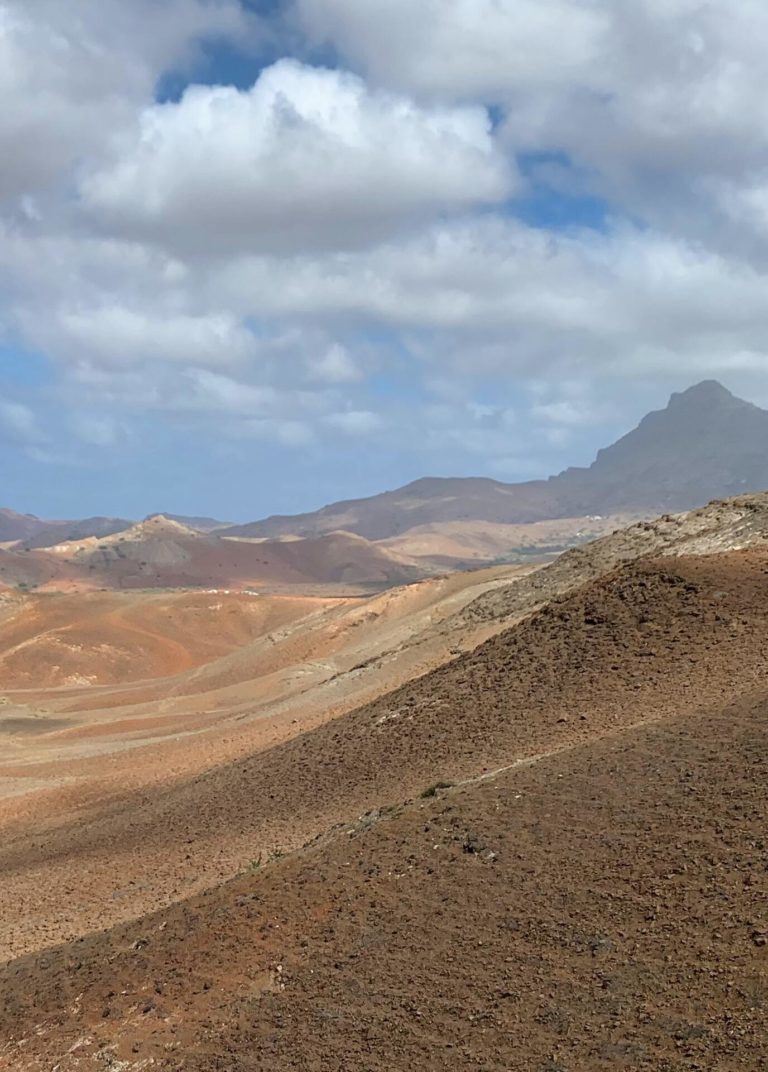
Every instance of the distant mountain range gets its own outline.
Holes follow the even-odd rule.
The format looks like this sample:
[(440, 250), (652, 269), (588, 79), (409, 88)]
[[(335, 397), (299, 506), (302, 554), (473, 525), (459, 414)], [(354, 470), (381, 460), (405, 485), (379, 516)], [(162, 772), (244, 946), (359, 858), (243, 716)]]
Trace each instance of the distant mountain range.
[(419, 526), (468, 521), (508, 524), (524, 524), (551, 519), (627, 513), (657, 514), (694, 508), (712, 500), (768, 487), (768, 412), (737, 398), (716, 381), (705, 381), (671, 397), (666, 409), (648, 414), (632, 432), (599, 453), (590, 468), (571, 468), (547, 480), (510, 484), (482, 478), (422, 479), (396, 490), (367, 498), (336, 503), (315, 512), (294, 516), (278, 516), (225, 530), (229, 536), (272, 537), (288, 534), (306, 536), (341, 529), (375, 540), (398, 536)]
[(539, 550), (550, 554), (596, 535), (631, 518), (687, 510), (718, 499), (768, 488), (768, 412), (735, 397), (716, 381), (705, 381), (671, 397), (666, 409), (648, 414), (634, 430), (601, 452), (589, 468), (571, 468), (549, 479), (513, 484), (482, 478), (423, 478), (395, 491), (329, 505), (313, 513), (274, 517), (236, 527), (212, 518), (162, 515), (140, 523), (105, 517), (55, 522), (0, 509), (0, 580), (8, 584), (93, 584), (148, 587), (290, 583), (401, 583), (435, 570), (516, 558)]
[[(122, 532), (134, 526), (135, 521), (121, 518), (95, 517), (73, 520), (46, 520), (30, 514), (19, 514), (9, 509), (0, 509), (0, 543), (21, 541), (27, 549), (50, 547), (62, 543), (95, 537), (105, 537)], [(185, 517), (180, 515), (166, 514), (167, 518), (200, 532), (206, 533), (229, 528), (229, 523), (206, 517)]]

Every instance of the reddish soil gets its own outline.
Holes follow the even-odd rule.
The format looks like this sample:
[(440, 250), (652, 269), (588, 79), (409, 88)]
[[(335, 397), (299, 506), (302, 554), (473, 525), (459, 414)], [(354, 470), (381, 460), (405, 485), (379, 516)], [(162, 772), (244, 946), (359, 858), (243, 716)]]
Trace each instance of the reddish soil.
[(323, 602), (309, 598), (257, 597), (236, 593), (195, 593), (191, 592), (135, 593), (92, 592), (88, 593), (17, 596), (0, 619), (0, 676), (4, 690), (41, 689), (70, 685), (96, 685), (125, 683), (178, 674), (203, 665), (239, 649), (251, 641), (323, 607)]
[[(300, 724), (289, 738), (213, 769), (106, 796), (83, 811), (82, 794), (73, 787), (71, 804), (57, 816), (19, 811), (6, 825), (0, 853), (0, 910), (4, 948), (10, 956), (130, 918), (227, 878), (262, 853), (295, 847), (352, 816), (411, 797), (433, 782), (469, 778), (542, 753), (579, 745), (649, 720), (684, 717), (702, 709), (719, 709), (747, 693), (765, 691), (768, 672), (763, 656), (768, 640), (768, 556), (761, 551), (706, 558), (650, 561), (628, 567), (555, 604), (465, 656), (363, 708), (303, 732)], [(174, 751), (165, 760), (173, 768)]]
[(207, 1072), (295, 1069), (304, 1072), (481, 1069), (503, 1072), (590, 1072), (626, 1068), (658, 1072), (759, 1070), (768, 1063), (768, 956), (768, 877), (765, 866), (765, 787), (768, 776), (768, 703), (743, 700), (728, 709), (660, 722), (589, 741), (521, 767), (352, 824), (289, 858), (133, 924), (9, 965), (0, 974), (0, 1067), (16, 1070), (150, 1069)]
[(298, 585), (327, 584), (372, 587), (378, 589), (419, 579), (433, 571), (358, 536), (342, 532), (332, 532), (317, 538), (262, 541), (222, 538), (213, 533), (204, 534), (159, 515), (123, 531), (102, 538), (90, 537), (36, 550), (0, 549), (0, 582), (51, 591), (88, 590), (96, 588), (119, 589), (175, 588), (236, 589)]
[(768, 1063), (768, 937), (765, 800), (768, 748), (768, 551), (754, 550), (712, 556), (640, 561), (586, 586), (436, 670), (357, 710), (207, 772), (112, 796), (82, 815), (7, 824), (0, 852), (0, 922), (8, 956), (70, 938), (70, 944), (23, 958), (0, 969), (0, 1068), (31, 1072), (95, 1069), (243, 1072), (281, 1067), (307, 1072), (484, 1069), (488, 1072), (588, 1072), (627, 1067), (657, 1072), (758, 1070)]

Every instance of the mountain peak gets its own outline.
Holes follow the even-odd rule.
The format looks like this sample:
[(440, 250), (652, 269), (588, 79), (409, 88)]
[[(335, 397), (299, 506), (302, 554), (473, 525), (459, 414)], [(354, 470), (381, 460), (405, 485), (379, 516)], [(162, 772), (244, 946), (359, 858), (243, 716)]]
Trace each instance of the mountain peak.
[(717, 381), (712, 379), (702, 381), (681, 392), (676, 392), (671, 395), (667, 409), (676, 410), (728, 405), (730, 408), (737, 407), (751, 406), (751, 404), (739, 399)]

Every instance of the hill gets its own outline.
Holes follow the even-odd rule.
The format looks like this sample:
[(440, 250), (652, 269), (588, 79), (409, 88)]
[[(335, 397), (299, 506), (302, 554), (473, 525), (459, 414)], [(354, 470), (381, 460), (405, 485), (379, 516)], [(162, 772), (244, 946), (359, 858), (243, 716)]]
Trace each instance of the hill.
[(53, 590), (63, 587), (126, 589), (145, 588), (240, 588), (252, 586), (320, 585), (327, 584), (383, 587), (419, 579), (428, 571), (414, 561), (353, 534), (336, 531), (315, 539), (260, 541), (223, 538), (217, 532), (203, 533), (161, 514), (108, 535), (67, 540), (33, 550), (27, 544), (0, 552), (0, 583)]
[(510, 484), (481, 478), (422, 479), (396, 490), (367, 498), (332, 504), (318, 511), (293, 517), (277, 517), (225, 530), (234, 535), (273, 537), (288, 533), (305, 536), (342, 528), (376, 541), (396, 537), (417, 527), (469, 521), (520, 525), (549, 519), (633, 513), (651, 516), (671, 510), (686, 511), (715, 499), (763, 489), (768, 483), (768, 412), (737, 398), (715, 381), (706, 381), (671, 397), (666, 409), (647, 415), (632, 432), (601, 452), (589, 469), (570, 469), (547, 480)]
[[(162, 900), (162, 910), (79, 942), (21, 960), (0, 969), (0, 1061), (20, 1072), (45, 1068), (150, 1067), (210, 1072), (224, 1068), (464, 1068), (601, 1070), (623, 1065), (647, 1069), (758, 1068), (768, 1057), (762, 1021), (766, 986), (766, 877), (760, 856), (768, 734), (768, 676), (762, 656), (768, 637), (768, 551), (757, 549), (709, 556), (643, 559), (590, 583), (451, 663), (371, 704), (280, 744), (154, 794), (143, 791), (92, 820), (7, 839), (0, 851), (5, 925), (11, 906), (25, 905), (30, 918), (13, 929), (22, 942), (46, 923), (80, 928), (69, 903), (62, 921), (60, 889), (69, 889), (95, 921)], [(239, 861), (250, 873), (175, 906), (167, 906), (193, 872), (198, 890)], [(40, 889), (42, 867), (57, 881)], [(275, 848), (296, 852), (281, 861)]]
[[(484, 741), (491, 751), (485, 765), (493, 766), (499, 736), (491, 724), (474, 731), (448, 718), (454, 702), (492, 714), (496, 686), (488, 693), (486, 674), (467, 676), (478, 643), (502, 635), (512, 644), (517, 622), (563, 598), (576, 598), (578, 587), (658, 556), (675, 572), (679, 556), (750, 547), (763, 554), (768, 538), (768, 494), (738, 499), (631, 529), (573, 552), (538, 572), (505, 567), (440, 578), (363, 599), (293, 595), (229, 597), (219, 592), (196, 597), (146, 591), (118, 596), (100, 592), (68, 604), (66, 595), (4, 595), (0, 636), (7, 645), (0, 723), (6, 759), (0, 766), (0, 823), (18, 830), (23, 844), (40, 844), (37, 825), (72, 826), (74, 845), (93, 834), (106, 808), (133, 815), (132, 793), (146, 803), (158, 794), (168, 803), (180, 792), (180, 822), (189, 822), (188, 810), (196, 811), (212, 769), (229, 762), (260, 763), (266, 749), (289, 746), (325, 725), (334, 726), (333, 742), (354, 710), (402, 686), (408, 695), (379, 710), (375, 718), (411, 733), (432, 726), (433, 740), (420, 738), (411, 757), (400, 754), (398, 737), (373, 764), (380, 772), (379, 792), (408, 795), (414, 784), (395, 782), (418, 759), (418, 780), (449, 774), (444, 759)], [(150, 849), (112, 861), (122, 838), (114, 831), (104, 840), (104, 873), (113, 874), (116, 866), (134, 878), (115, 901), (103, 890), (100, 870), (78, 880), (78, 895), (71, 905), (74, 916), (108, 922), (145, 909), (147, 896), (161, 901), (191, 881), (197, 888), (233, 873), (253, 838), (294, 846), (296, 830), (290, 820), (254, 833), (264, 816), (254, 812), (251, 789), (238, 789), (225, 782), (214, 791), (233, 808), (211, 834), (217, 848), (187, 864), (183, 839), (152, 859), (157, 881), (141, 878)], [(41, 933), (61, 936), (68, 924), (55, 900), (44, 910), (41, 895), (51, 861), (26, 870)], [(312, 831), (365, 807), (366, 795), (354, 803), (330, 787), (330, 813), (318, 806)], [(553, 662), (546, 674), (574, 690), (568, 703), (580, 704), (579, 689), (593, 677), (589, 644), (573, 680)], [(507, 664), (491, 645), (501, 668), (498, 689), (511, 674), (524, 690), (529, 656), (519, 654)], [(310, 762), (309, 785), (315, 760), (324, 771), (352, 761), (335, 744)], [(607, 670), (593, 669), (612, 688), (624, 661), (620, 641)], [(746, 651), (742, 677), (761, 665), (760, 655)], [(652, 681), (659, 657), (647, 654), (639, 665)], [(363, 722), (361, 732), (367, 749), (382, 731)], [(56, 834), (57, 858), (67, 870), (67, 839)], [(299, 816), (303, 806), (299, 797), (279, 806)], [(640, 677), (631, 687), (651, 711)], [(528, 636), (532, 653), (550, 642)], [(660, 636), (676, 626), (669, 617), (658, 626)], [(304, 769), (304, 757), (293, 755), (291, 771)], [(319, 786), (311, 799), (324, 802), (328, 788)], [(131, 652), (137, 663), (120, 684)], [(27, 941), (38, 932), (21, 919)], [(22, 887), (8, 902), (29, 899)], [(431, 670), (426, 688), (415, 679)], [(537, 703), (519, 694), (522, 708)], [(736, 642), (742, 626), (733, 615)]]
[(0, 542), (6, 542), (20, 540), (30, 535), (45, 523), (33, 515), (25, 515), (19, 514), (12, 510), (0, 507)]
[(123, 519), (100, 517), (75, 520), (44, 520), (32, 515), (22, 515), (7, 509), (0, 509), (0, 543), (20, 542), (25, 548), (42, 548), (60, 542), (85, 538), (92, 536), (106, 536), (126, 528), (132, 523)]

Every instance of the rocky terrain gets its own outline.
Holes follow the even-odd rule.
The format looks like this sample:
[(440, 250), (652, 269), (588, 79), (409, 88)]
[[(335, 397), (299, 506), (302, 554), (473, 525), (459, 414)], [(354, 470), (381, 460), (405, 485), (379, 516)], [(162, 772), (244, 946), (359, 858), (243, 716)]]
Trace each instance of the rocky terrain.
[[(768, 1059), (764, 1024), (768, 987), (764, 799), (768, 739), (768, 495), (754, 495), (631, 527), (532, 571), (505, 567), (431, 580), (371, 597), (272, 597), (245, 605), (246, 596), (126, 595), (118, 612), (100, 592), (69, 637), (125, 628), (157, 633), (144, 655), (144, 678), (121, 684), (33, 687), (23, 668), (27, 647), (45, 661), (71, 610), (37, 636), (34, 617), (67, 597), (5, 596), (0, 608), (8, 674), (22, 675), (0, 709), (7, 759), (0, 767), (0, 1017), (0, 1068), (174, 1070), (475, 1068), (580, 1072), (620, 1067), (662, 1070), (759, 1069)], [(173, 620), (190, 665), (169, 662), (163, 619)], [(216, 640), (207, 636), (206, 621), (220, 623)]]
[(243, 876), (217, 889), (83, 941), (9, 964), (0, 974), (4, 1066), (18, 1069), (115, 1067), (184, 1069), (365, 1067), (548, 1068), (758, 1068), (766, 1058), (766, 877), (761, 855), (766, 759), (765, 662), (768, 553), (750, 552), (648, 561), (617, 570), (434, 673), (348, 716), (157, 796), (143, 794), (86, 825), (71, 823), (31, 845), (14, 839), (0, 854), (6, 906), (31, 868), (67, 858), (72, 877), (58, 886), (75, 896), (78, 860), (102, 878), (101, 899), (107, 903), (109, 882), (135, 883), (125, 864), (142, 859), (153, 879), (160, 859), (181, 838), (191, 859), (241, 838)]

